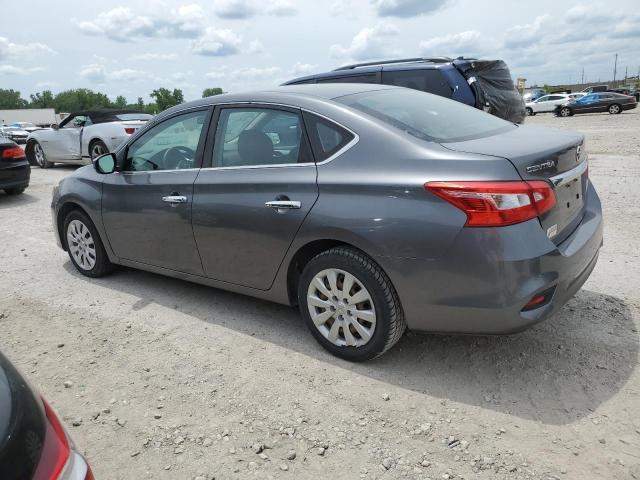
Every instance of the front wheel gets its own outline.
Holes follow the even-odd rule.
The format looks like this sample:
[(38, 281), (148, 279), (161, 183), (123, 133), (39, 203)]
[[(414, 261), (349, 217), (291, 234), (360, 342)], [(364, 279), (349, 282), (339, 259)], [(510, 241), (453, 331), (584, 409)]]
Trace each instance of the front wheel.
[(609, 106), (608, 110), (609, 114), (620, 114), (622, 110), (619, 104), (613, 104)]
[(391, 348), (401, 337), (407, 328), (398, 296), (388, 277), (374, 261), (358, 250), (348, 247), (336, 247), (319, 254), (306, 265), (300, 278), (298, 289), (298, 298), (302, 316), (314, 337), (326, 350), (343, 359), (357, 362), (369, 360), (381, 355)]
[(526, 107), (526, 115), (529, 116), (534, 116), (535, 114), (535, 112), (530, 107)]
[(44, 169), (51, 167), (54, 164), (47, 160), (44, 150), (40, 144), (36, 141), (32, 141), (26, 147), (28, 159), (31, 164), (35, 164)]
[(112, 271), (113, 265), (109, 260), (98, 233), (92, 222), (85, 213), (78, 210), (74, 210), (67, 215), (64, 222), (64, 233), (66, 241), (67, 249), (70, 259), (78, 271), (85, 276), (96, 278), (106, 275)]

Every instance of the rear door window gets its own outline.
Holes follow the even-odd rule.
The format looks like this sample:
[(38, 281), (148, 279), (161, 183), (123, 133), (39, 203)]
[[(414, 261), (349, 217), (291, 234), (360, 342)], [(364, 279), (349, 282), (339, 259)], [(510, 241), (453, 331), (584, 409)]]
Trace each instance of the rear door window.
[(350, 142), (354, 139), (354, 135), (350, 132), (342, 127), (332, 122), (311, 113), (305, 112), (304, 117), (316, 161), (321, 162), (326, 160), (337, 153)]
[(422, 91), (442, 96), (447, 98), (451, 98), (452, 90), (438, 69), (413, 69), (411, 70), (404, 70), (384, 71), (382, 75), (382, 83), (392, 85), (404, 87)]

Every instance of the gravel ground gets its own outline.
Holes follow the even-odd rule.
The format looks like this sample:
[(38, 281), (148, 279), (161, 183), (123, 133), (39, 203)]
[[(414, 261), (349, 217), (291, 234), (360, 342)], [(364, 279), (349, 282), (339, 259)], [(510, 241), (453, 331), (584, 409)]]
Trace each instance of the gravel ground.
[(315, 342), (292, 309), (144, 272), (123, 269), (106, 278), (92, 281), (77, 274), (66, 256), (54, 243), (48, 210), (52, 186), (73, 168), (33, 169), (31, 186), (22, 197), (0, 197), (0, 347), (57, 409), (78, 444), (84, 449), (98, 479), (244, 479), (248, 478), (335, 479), (454, 479), (612, 479), (640, 478), (640, 371), (638, 367), (638, 328), (640, 321), (640, 188), (640, 111), (614, 116), (605, 114), (559, 119), (547, 114), (531, 117), (527, 123), (580, 130), (588, 135), (591, 177), (603, 200), (607, 225), (605, 244), (593, 276), (558, 315), (522, 334), (504, 337), (406, 336), (393, 350), (378, 360), (356, 366), (329, 356)]

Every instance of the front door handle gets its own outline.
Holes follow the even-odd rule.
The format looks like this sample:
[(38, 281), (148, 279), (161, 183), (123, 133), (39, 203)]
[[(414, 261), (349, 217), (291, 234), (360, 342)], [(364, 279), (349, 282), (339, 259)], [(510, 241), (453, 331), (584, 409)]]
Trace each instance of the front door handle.
[(291, 209), (301, 209), (301, 201), (281, 200), (276, 200), (274, 201), (269, 201), (265, 203), (265, 207), (273, 208), (278, 210)]
[(166, 202), (172, 204), (185, 203), (187, 202), (187, 198), (186, 196), (176, 195), (171, 195), (167, 196), (163, 196), (161, 201)]

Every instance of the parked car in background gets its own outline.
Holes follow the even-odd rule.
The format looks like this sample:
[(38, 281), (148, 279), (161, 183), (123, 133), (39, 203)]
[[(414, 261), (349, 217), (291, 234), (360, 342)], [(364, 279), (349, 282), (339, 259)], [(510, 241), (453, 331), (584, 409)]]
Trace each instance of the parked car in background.
[(556, 116), (567, 117), (577, 114), (590, 113), (607, 112), (611, 114), (619, 114), (623, 111), (636, 108), (637, 103), (634, 97), (611, 92), (601, 92), (588, 94), (574, 101), (570, 101), (557, 106), (554, 112)]
[(547, 93), (544, 89), (540, 88), (533, 88), (529, 89), (525, 89), (523, 96), (525, 103), (532, 102), (543, 96), (547, 94)]
[(549, 95), (545, 95), (531, 102), (527, 102), (525, 105), (527, 115), (531, 116), (538, 113), (553, 112), (557, 106), (567, 102), (571, 97), (567, 94), (551, 94)]
[(357, 83), (384, 84), (405, 87), (445, 97), (489, 112), (494, 115), (515, 123), (521, 123), (525, 116), (524, 103), (513, 82), (507, 64), (500, 60), (482, 60), (461, 58), (437, 57), (433, 58), (413, 58), (361, 63), (344, 66), (332, 71), (298, 78), (288, 81), (284, 85), (335, 83)]
[(93, 474), (86, 461), (78, 451), (55, 412), (42, 397), (32, 390), (26, 381), (4, 355), (0, 352), (0, 469), (2, 480), (94, 480)]
[(30, 122), (15, 122), (8, 125), (10, 127), (16, 127), (21, 129), (30, 133), (41, 128), (37, 126)]
[(590, 93), (604, 92), (609, 90), (609, 86), (607, 85), (593, 85), (595, 86), (590, 86), (582, 90), (582, 92), (587, 94)]
[(4, 190), (7, 195), (19, 195), (28, 187), (30, 178), (30, 167), (25, 155), (23, 148), (11, 140), (0, 136), (0, 190)]
[(72, 113), (65, 118), (59, 125), (55, 125), (51, 128), (37, 130), (31, 133), (27, 140), (26, 151), (27, 157), (32, 165), (37, 165), (43, 168), (47, 168), (56, 163), (88, 164), (99, 155), (112, 151), (127, 139), (148, 121), (153, 116), (146, 113), (127, 110), (93, 110)]
[(378, 85), (336, 83), (292, 86), (248, 94), (222, 94), (167, 109), (115, 151), (65, 177), (53, 191), (52, 218), (57, 240), (79, 272), (88, 277), (101, 277), (120, 264), (296, 306), (319, 344), (334, 354), (351, 361), (370, 360), (391, 348), (406, 331), (491, 334), (518, 332), (554, 314), (579, 289), (594, 268), (602, 240), (601, 205), (593, 185), (589, 180), (583, 134), (516, 125), (461, 103), (412, 89)]
[(21, 128), (12, 126), (2, 126), (0, 129), (0, 135), (13, 141), (17, 143), (26, 143), (29, 133)]
[(607, 91), (617, 93), (630, 96), (633, 96), (630, 89), (628, 88), (614, 88)]

